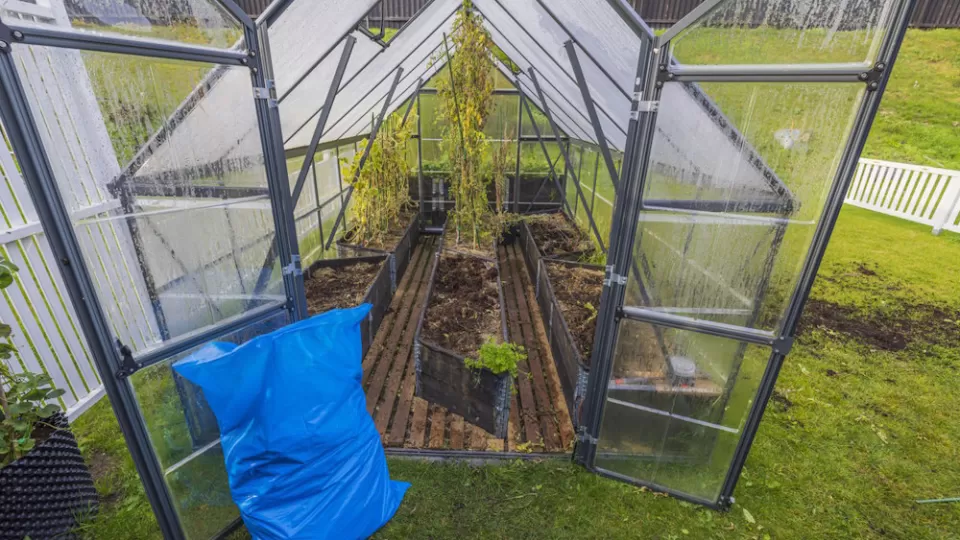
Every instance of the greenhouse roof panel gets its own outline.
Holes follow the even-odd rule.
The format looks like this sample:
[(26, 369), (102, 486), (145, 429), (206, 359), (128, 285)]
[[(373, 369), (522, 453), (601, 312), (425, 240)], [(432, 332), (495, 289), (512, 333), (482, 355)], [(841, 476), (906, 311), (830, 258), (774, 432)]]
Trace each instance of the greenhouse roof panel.
[[(574, 35), (568, 32), (567, 21), (553, 18), (558, 12), (545, 10), (537, 0), (517, 0), (505, 3), (500, 0), (477, 0), (475, 4), (486, 20), (488, 27), (497, 30), (502, 40), (510, 41), (518, 52), (515, 62), (528, 64), (537, 70), (562, 97), (571, 102), (571, 107), (591, 131), (593, 131), (573, 69), (564, 46)], [(585, 54), (578, 47), (578, 55), (592, 99), (596, 104), (605, 135), (621, 150), (626, 137), (629, 115), (617, 114), (630, 109), (630, 94), (623, 89)], [(634, 64), (640, 53), (639, 40), (632, 34), (635, 47), (630, 43), (621, 44), (625, 54), (634, 56)], [(595, 2), (595, 10), (608, 11), (612, 17), (619, 17), (606, 2)]]
[[(350, 126), (355, 119), (351, 114), (365, 112), (359, 104), (377, 92), (377, 88), (382, 85), (385, 78), (399, 66), (409, 66), (411, 61), (429, 62), (429, 56), (424, 60), (420, 60), (429, 50), (424, 44), (431, 41), (435, 45), (442, 41), (444, 33), (451, 30), (455, 13), (461, 5), (460, 0), (435, 0), (431, 5), (422, 12), (390, 40), (389, 45), (378, 54), (354, 76), (343, 84), (337, 96), (327, 128), (327, 135), (323, 140), (336, 140), (335, 133)], [(320, 97), (310, 113), (309, 120), (294, 131), (285, 131), (285, 147), (290, 148), (299, 148), (308, 144), (322, 99)]]
[[(342, 40), (377, 2), (377, 0), (324, 0), (320, 2), (293, 1), (270, 26), (268, 36), (270, 40), (271, 53), (278, 95), (285, 95), (309, 73), (321, 58), (326, 63), (331, 57), (335, 68), (339, 56), (331, 51), (338, 48)], [(363, 39), (378, 49), (381, 48), (364, 37)], [(360, 52), (355, 48), (354, 55)]]
[[(301, 81), (288, 95), (280, 94), (280, 105), (281, 123), (285, 136), (293, 135), (301, 130), (307, 133), (308, 141), (314, 130), (319, 113), (341, 59), (344, 45), (340, 44)], [(356, 40), (344, 76), (341, 87), (352, 79), (382, 51), (382, 47), (359, 32), (350, 33)], [(333, 114), (328, 121), (328, 128), (338, 119), (337, 112), (343, 114), (350, 105), (346, 97), (338, 95), (333, 107)]]

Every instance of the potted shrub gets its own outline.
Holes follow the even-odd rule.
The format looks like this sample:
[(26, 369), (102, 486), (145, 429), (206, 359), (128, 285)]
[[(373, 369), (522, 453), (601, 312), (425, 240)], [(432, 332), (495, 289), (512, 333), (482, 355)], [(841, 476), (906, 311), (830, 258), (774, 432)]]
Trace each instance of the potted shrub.
[[(76, 527), (78, 518), (96, 512), (98, 499), (91, 474), (85, 464), (76, 440), (69, 430), (67, 419), (55, 401), (65, 392), (53, 387), (51, 378), (44, 374), (14, 373), (8, 364), (17, 350), (8, 342), (0, 343), (0, 538), (52, 538), (67, 535)], [(17, 267), (0, 256), (0, 290), (12, 284)], [(8, 338), (11, 333), (10, 325), (0, 324), (0, 338)]]

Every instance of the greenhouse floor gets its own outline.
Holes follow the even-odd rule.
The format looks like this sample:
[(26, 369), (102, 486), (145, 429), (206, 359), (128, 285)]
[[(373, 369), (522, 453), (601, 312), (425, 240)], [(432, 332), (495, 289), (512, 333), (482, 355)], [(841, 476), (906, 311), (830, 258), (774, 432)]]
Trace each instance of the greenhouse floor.
[(439, 245), (439, 236), (423, 236), (398, 287), (389, 309), (363, 362), (363, 383), (367, 398), (367, 406), (386, 447), (414, 449), (565, 453), (571, 449), (574, 441), (574, 428), (562, 393), (560, 380), (545, 335), (530, 279), (518, 245), (500, 247), (499, 256), (511, 340), (526, 347), (529, 359), (519, 366), (519, 375), (515, 378), (507, 440), (500, 439), (441, 407), (415, 396), (416, 379), (413, 349), (418, 320), (426, 298), (434, 255)]

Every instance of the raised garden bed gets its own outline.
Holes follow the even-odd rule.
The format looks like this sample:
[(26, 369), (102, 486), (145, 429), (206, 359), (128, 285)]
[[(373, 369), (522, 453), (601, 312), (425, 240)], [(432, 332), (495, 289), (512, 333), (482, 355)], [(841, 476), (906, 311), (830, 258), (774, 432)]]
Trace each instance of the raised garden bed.
[[(558, 370), (565, 398), (570, 411), (579, 411), (578, 406), (585, 392), (595, 334), (596, 324), (604, 277), (604, 267), (569, 261), (541, 258), (536, 276), (536, 296), (550, 345)], [(574, 414), (574, 423), (579, 421), (578, 415)]]
[(361, 304), (368, 303), (374, 306), (361, 324), (361, 332), (364, 356), (367, 351), (391, 302), (393, 291), (388, 255), (382, 254), (371, 256), (316, 261), (304, 274), (308, 311), (311, 316), (334, 309), (350, 308)]
[(580, 230), (564, 212), (550, 212), (527, 217), (520, 223), (520, 239), (525, 261), (530, 275), (536, 275), (541, 258), (558, 258), (575, 260), (593, 252), (593, 246), (589, 239)]
[(425, 304), (418, 323), (415, 345), (417, 380), (416, 394), (428, 402), (438, 404), (499, 438), (506, 437), (510, 402), (511, 377), (509, 373), (497, 375), (487, 370), (476, 370), (465, 366), (465, 359), (473, 356), (488, 339), (507, 341), (505, 305), (497, 260), (444, 249), (443, 240), (435, 258)]
[(409, 264), (414, 248), (417, 244), (420, 234), (420, 217), (418, 213), (412, 213), (409, 225), (404, 229), (388, 235), (385, 241), (378, 245), (367, 245), (355, 244), (350, 242), (351, 235), (349, 230), (337, 244), (338, 252), (342, 258), (350, 254), (386, 254), (389, 259), (389, 276), (392, 290), (396, 290), (397, 285), (402, 278)]

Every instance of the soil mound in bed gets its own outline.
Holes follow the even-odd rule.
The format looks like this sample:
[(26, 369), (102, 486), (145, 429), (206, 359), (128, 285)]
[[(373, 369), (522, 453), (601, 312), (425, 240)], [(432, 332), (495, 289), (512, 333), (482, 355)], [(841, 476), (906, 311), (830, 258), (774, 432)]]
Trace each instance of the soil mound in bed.
[(585, 365), (590, 366), (590, 358), (595, 337), (595, 333), (604, 277), (604, 272), (600, 270), (562, 265), (548, 262), (546, 266), (553, 290), (580, 355)]
[(497, 271), (493, 262), (465, 255), (444, 254), (441, 258), (437, 271), (431, 299), (422, 328), (422, 338), (466, 357), (474, 357), (483, 343), (489, 339), (501, 337), (501, 323)]
[(362, 303), (363, 299), (381, 267), (383, 263), (362, 263), (342, 268), (324, 268), (314, 271), (305, 284), (308, 311), (311, 316), (335, 309), (344, 309), (354, 307)]
[(544, 256), (551, 257), (556, 255), (588, 250), (592, 248), (588, 239), (584, 238), (581, 232), (560, 213), (552, 213), (526, 219), (531, 233)]

